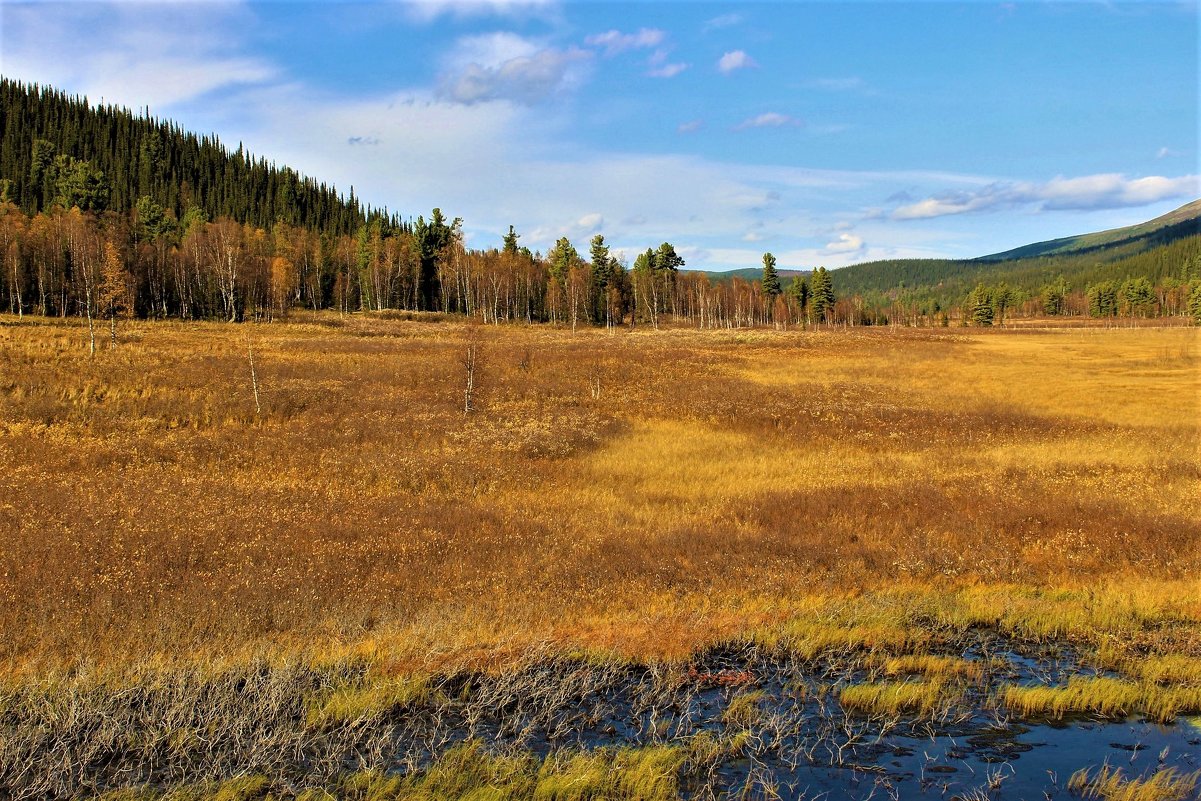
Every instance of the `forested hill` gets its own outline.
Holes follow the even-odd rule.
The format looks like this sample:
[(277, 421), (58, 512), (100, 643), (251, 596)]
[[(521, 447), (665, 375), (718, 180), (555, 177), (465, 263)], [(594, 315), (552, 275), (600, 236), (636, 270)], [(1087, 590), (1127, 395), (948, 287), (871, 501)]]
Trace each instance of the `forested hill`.
[(859, 295), (870, 303), (884, 304), (902, 297), (923, 304), (937, 302), (944, 308), (958, 303), (979, 284), (1004, 286), (1024, 296), (1038, 296), (1048, 284), (1063, 282), (1069, 290), (1085, 291), (1087, 287), (1105, 282), (1144, 278), (1156, 285), (1201, 277), (1201, 201), (1194, 202), (1158, 219), (1140, 225), (1035, 244), (994, 255), (968, 260), (915, 259), (866, 262), (830, 272), (838, 295)]
[(56, 204), (85, 211), (130, 211), (145, 196), (181, 218), (190, 207), (201, 211), (210, 221), (224, 217), (265, 229), (279, 221), (329, 235), (353, 233), (366, 219), (389, 215), (361, 207), (356, 197), (339, 195), (335, 188), (246, 153), (241, 146), (231, 152), (214, 136), (202, 136), (184, 131), (175, 124), (112, 106), (91, 106), (85, 97), (70, 96), (52, 88), (25, 84), (0, 78), (0, 200), (9, 199), (29, 215)]
[(1027, 245), (977, 259), (984, 261), (1003, 261), (1042, 256), (1076, 254), (1102, 251), (1113, 248), (1148, 249), (1201, 232), (1201, 200), (1196, 200), (1151, 221), (1131, 226), (1094, 233), (1073, 236)]

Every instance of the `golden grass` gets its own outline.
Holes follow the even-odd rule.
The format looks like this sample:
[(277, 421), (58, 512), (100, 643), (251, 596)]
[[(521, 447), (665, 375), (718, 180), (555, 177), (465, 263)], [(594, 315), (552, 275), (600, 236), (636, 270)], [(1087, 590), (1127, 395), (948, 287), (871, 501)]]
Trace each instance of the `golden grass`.
[(555, 753), (541, 760), (531, 755), (499, 756), (487, 753), (476, 741), (451, 749), (429, 767), (406, 776), (367, 770), (346, 775), (331, 789), (274, 788), (265, 777), (254, 775), (239, 776), (219, 783), (180, 786), (163, 792), (148, 788), (124, 789), (103, 794), (97, 801), (461, 801), (585, 801), (602, 798), (617, 801), (674, 801), (679, 798), (679, 773), (688, 753), (684, 749), (668, 746)]
[[(805, 332), (581, 331), (516, 326), (473, 329), (482, 353), (477, 414), (463, 415), (459, 359), (468, 333), (461, 324), (301, 314), (297, 322), (267, 326), (131, 322), (119, 347), (88, 359), (77, 322), (0, 318), (0, 562), (0, 658), (12, 675), (74, 665), (230, 661), (265, 655), (371, 659), (397, 673), (504, 664), (535, 645), (640, 659), (684, 659), (697, 647), (742, 635), (789, 646), (805, 656), (852, 649), (898, 657), (919, 652), (942, 630), (984, 625), (1032, 638), (1131, 643), (1152, 657), (1201, 658), (1201, 554), (1198, 333), (1190, 329), (959, 333), (889, 331)], [(1193, 681), (1195, 664), (1176, 661), (1132, 678), (1167, 685)], [(264, 411), (256, 415), (246, 356), (247, 335), (253, 343)]]
[(1103, 677), (1093, 678), (1075, 677), (1070, 679), (1065, 687), (1035, 686), (1008, 686), (1002, 692), (1002, 702), (1010, 709), (1026, 717), (1043, 715), (1059, 719), (1070, 713), (1094, 714), (1105, 717), (1121, 717), (1140, 712), (1156, 722), (1172, 722), (1178, 715), (1201, 712), (1201, 688), (1187, 687), (1170, 687)]
[(1144, 778), (1126, 778), (1121, 770), (1104, 765), (1095, 772), (1087, 769), (1075, 772), (1069, 781), (1068, 789), (1077, 792), (1086, 799), (1099, 799), (1103, 801), (1188, 801), (1193, 798), (1201, 778), (1201, 771), (1185, 774), (1173, 768), (1166, 768)]
[(934, 680), (882, 682), (855, 684), (843, 687), (839, 694), (839, 701), (845, 709), (866, 714), (896, 716), (905, 713), (928, 714), (952, 702), (958, 694), (953, 687), (938, 679)]
[(420, 677), (400, 677), (367, 682), (361, 686), (337, 686), (321, 692), (310, 699), (307, 722), (310, 727), (323, 728), (341, 725), (349, 725), (426, 700), (433, 692), (427, 679)]

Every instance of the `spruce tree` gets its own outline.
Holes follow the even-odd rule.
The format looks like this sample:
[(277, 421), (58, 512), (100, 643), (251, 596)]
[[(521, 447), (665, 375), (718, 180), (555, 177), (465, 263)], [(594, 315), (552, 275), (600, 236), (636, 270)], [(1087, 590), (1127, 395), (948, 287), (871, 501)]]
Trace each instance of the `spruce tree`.
[(820, 322), (824, 321), (833, 308), (835, 301), (831, 277), (824, 266), (816, 268), (811, 276), (811, 288), (812, 296), (810, 302), (815, 318)]
[(994, 300), (993, 292), (983, 284), (978, 284), (969, 297), (968, 308), (970, 319), (974, 325), (987, 327), (992, 325), (995, 317)]
[(769, 252), (765, 252), (763, 256), (762, 290), (769, 300), (769, 302), (782, 293), (781, 284), (776, 269), (776, 258)]

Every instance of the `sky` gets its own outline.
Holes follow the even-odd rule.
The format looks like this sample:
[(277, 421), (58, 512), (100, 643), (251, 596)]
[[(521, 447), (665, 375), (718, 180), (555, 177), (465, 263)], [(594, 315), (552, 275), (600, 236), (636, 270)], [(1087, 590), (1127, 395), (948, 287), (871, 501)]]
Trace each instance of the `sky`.
[(355, 193), (364, 202), (415, 218), (436, 206), (461, 219), (469, 247), (495, 247), (512, 224), (524, 245), (543, 252), (565, 235), (583, 252), (596, 233), (628, 258), (665, 240), (674, 243), (690, 268), (718, 270), (758, 266), (770, 250), (783, 268), (837, 267), (880, 258), (975, 257), (1042, 240), (1146, 221), (1201, 196), (1198, 159), (1199, 2), (613, 2), (392, 0), (388, 2), (0, 2), (0, 73), (163, 117)]

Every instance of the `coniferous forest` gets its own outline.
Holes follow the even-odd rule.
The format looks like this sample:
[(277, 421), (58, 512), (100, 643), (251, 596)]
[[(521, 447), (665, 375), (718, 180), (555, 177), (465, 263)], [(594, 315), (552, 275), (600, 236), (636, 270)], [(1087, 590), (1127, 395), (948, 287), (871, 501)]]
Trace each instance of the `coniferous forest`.
[(876, 262), (833, 271), (819, 268), (785, 283), (775, 273), (775, 257), (765, 253), (762, 281), (688, 271), (671, 242), (650, 247), (629, 265), (614, 256), (600, 234), (583, 253), (564, 237), (545, 255), (522, 247), (512, 227), (491, 250), (467, 249), (462, 242), (461, 221), (434, 208), (428, 219), (367, 207), (321, 182), (175, 125), (113, 106), (93, 106), (84, 98), (4, 79), (0, 83), (0, 259), (0, 297), (9, 312), (115, 321), (120, 317), (244, 320), (280, 318), (296, 308), (353, 311), (411, 310), (467, 314), (491, 323), (504, 320), (545, 321), (584, 325), (658, 324), (664, 316), (704, 328), (817, 323), (943, 325), (955, 321), (989, 326), (1015, 316), (1068, 315), (1102, 317), (1201, 316), (1201, 240), (1194, 221), (1175, 226), (1172, 237), (1106, 249), (1009, 260)]

